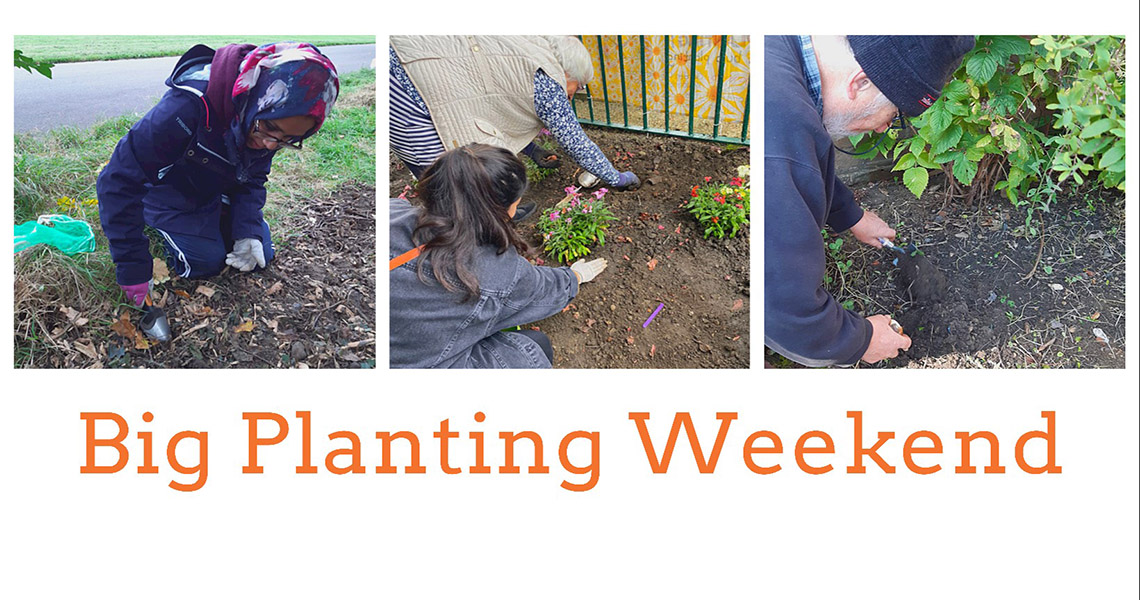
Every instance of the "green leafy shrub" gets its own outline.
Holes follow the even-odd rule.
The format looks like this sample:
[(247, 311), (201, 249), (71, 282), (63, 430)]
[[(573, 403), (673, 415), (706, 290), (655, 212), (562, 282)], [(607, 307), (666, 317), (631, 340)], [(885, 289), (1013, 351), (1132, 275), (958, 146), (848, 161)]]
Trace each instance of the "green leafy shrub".
[(537, 227), (543, 238), (544, 249), (551, 256), (566, 263), (589, 254), (592, 245), (605, 245), (605, 232), (615, 218), (605, 204), (604, 197), (608, 190), (604, 188), (600, 188), (591, 194), (585, 195), (580, 192), (580, 188), (570, 186), (565, 189), (567, 196), (554, 207), (545, 211), (540, 218)]
[[(971, 203), (995, 191), (1003, 192), (1015, 206), (1027, 208), (1027, 225), (1035, 210), (1049, 211), (1061, 183), (1070, 180), (1079, 185), (1091, 181), (1104, 188), (1125, 190), (1125, 115), (1124, 39), (1110, 36), (1039, 36), (1031, 39), (1015, 36), (979, 36), (975, 48), (968, 54), (937, 102), (912, 122), (919, 134), (880, 151), (899, 160), (893, 169), (903, 173), (903, 184), (918, 197), (928, 186), (931, 170), (946, 171), (951, 194), (966, 197)], [(876, 135), (855, 137), (857, 151), (870, 148)]]
[(691, 191), (691, 198), (686, 207), (704, 229), (703, 235), (706, 239), (712, 236), (722, 239), (726, 236), (734, 238), (742, 226), (749, 224), (748, 218), (750, 213), (750, 191), (746, 180), (748, 167), (744, 166), (737, 169), (741, 176), (733, 178), (728, 184), (711, 183), (711, 177), (705, 177), (705, 185), (694, 185)]

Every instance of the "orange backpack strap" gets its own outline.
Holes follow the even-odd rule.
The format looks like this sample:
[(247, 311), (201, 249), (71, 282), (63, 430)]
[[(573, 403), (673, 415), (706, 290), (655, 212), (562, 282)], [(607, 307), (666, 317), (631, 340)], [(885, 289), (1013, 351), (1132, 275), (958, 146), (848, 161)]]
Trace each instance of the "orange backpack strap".
[(389, 265), (391, 271), (414, 259), (419, 256), (425, 245), (421, 245), (406, 252), (390, 260)]

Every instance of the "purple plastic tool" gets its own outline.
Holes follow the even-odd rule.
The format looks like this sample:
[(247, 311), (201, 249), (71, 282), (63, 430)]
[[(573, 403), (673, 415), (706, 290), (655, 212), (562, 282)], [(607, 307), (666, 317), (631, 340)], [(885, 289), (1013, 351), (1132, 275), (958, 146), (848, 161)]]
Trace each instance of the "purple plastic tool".
[(660, 312), (664, 308), (664, 303), (660, 303), (656, 309), (643, 324), (642, 327), (644, 328), (648, 326)]

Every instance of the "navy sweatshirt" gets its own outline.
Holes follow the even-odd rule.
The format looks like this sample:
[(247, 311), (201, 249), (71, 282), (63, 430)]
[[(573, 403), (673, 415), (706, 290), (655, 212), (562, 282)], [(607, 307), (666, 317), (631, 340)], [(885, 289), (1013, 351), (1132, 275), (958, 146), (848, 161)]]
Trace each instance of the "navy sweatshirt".
[(799, 36), (765, 36), (765, 161), (765, 344), (789, 359), (808, 366), (855, 365), (870, 344), (872, 326), (863, 317), (842, 307), (822, 286), (825, 269), (825, 250), (820, 233), (826, 224), (837, 232), (847, 230), (861, 219), (863, 212), (854, 199), (852, 192), (836, 178), (834, 148), (813, 100), (804, 75)]

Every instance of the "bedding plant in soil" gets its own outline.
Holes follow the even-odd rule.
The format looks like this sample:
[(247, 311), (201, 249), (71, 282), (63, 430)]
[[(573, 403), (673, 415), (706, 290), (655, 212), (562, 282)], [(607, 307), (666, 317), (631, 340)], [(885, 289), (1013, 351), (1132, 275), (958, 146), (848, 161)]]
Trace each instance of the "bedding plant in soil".
[[(932, 184), (933, 197), (916, 198), (901, 183), (880, 181), (853, 188), (858, 201), (897, 229), (899, 246), (914, 245), (945, 281), (933, 281), (922, 274), (915, 278), (905, 270), (906, 259), (895, 265), (897, 253), (860, 244), (848, 233), (837, 250), (828, 249), (828, 288), (842, 304), (864, 315), (891, 314), (912, 339), (912, 348), (874, 367), (945, 368), (1098, 367), (1123, 368), (1125, 364), (1125, 236), (1123, 195), (1092, 188), (1071, 190), (1048, 212), (1034, 219), (1037, 236), (1027, 232), (1024, 213), (997, 197), (979, 203), (939, 202), (937, 193), (943, 184)], [(765, 357), (770, 366), (791, 366), (769, 350)], [(841, 274), (839, 264), (848, 265)], [(917, 287), (930, 286), (924, 293)]]
[[(597, 279), (581, 287), (578, 296), (560, 313), (532, 325), (549, 335), (555, 349), (555, 368), (747, 368), (749, 364), (750, 332), (749, 314), (751, 286), (749, 256), (750, 228), (745, 224), (734, 238), (703, 238), (704, 229), (686, 209), (694, 186), (708, 181), (726, 183), (738, 176), (738, 166), (749, 164), (749, 147), (588, 127), (587, 133), (619, 170), (636, 172), (643, 182), (639, 190), (606, 193), (605, 204), (615, 217), (605, 234), (606, 245), (593, 247), (586, 259), (607, 258), (609, 266)], [(578, 185), (579, 168), (565, 153), (555, 149), (563, 161), (559, 169), (537, 171), (523, 200), (536, 202), (539, 215), (566, 197), (565, 187)], [(393, 198), (403, 193), (413, 202), (413, 178), (397, 159), (390, 155), (390, 193)], [(541, 251), (542, 238), (533, 216), (517, 226), (525, 240), (540, 251), (535, 262), (553, 267), (565, 264)], [(646, 327), (642, 326), (662, 303), (664, 307)]]

